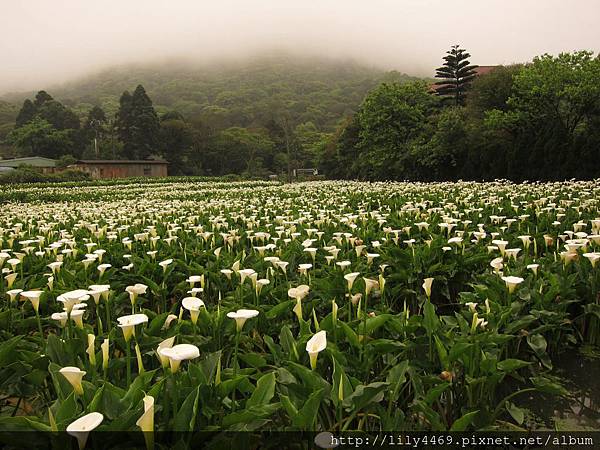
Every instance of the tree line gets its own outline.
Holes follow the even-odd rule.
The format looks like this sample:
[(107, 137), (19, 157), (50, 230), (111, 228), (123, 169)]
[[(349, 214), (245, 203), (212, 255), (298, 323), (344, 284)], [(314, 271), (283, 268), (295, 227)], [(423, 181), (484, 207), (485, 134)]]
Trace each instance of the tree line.
[[(289, 168), (314, 167), (317, 156), (344, 116), (353, 114), (366, 94), (382, 80), (415, 79), (396, 72), (385, 72), (351, 63), (311, 58), (278, 57), (258, 58), (246, 63), (220, 67), (198, 67), (184, 65), (164, 68), (152, 66), (130, 67), (100, 73), (88, 79), (68, 84), (52, 91), (52, 100), (46, 99), (47, 92), (39, 93), (40, 103), (48, 100), (79, 117), (81, 125), (73, 124), (71, 129), (33, 106), (38, 96), (32, 93), (31, 100), (23, 102), (24, 116), (15, 124), (16, 114), (8, 103), (0, 102), (0, 155), (13, 156), (37, 154), (54, 158), (69, 154), (76, 158), (101, 158), (108, 159), (162, 157), (170, 161), (169, 173), (177, 175), (221, 175), (231, 173), (261, 176), (286, 173)], [(136, 79), (144, 86), (115, 97), (114, 92), (125, 85), (135, 86)], [(16, 102), (17, 95), (3, 97)]]
[[(169, 161), (171, 175), (223, 175), (231, 173), (258, 176), (287, 173), (292, 168), (317, 167), (329, 178), (354, 178), (368, 180), (481, 180), (503, 178), (517, 180), (587, 178), (599, 176), (598, 144), (600, 140), (600, 59), (589, 51), (539, 56), (530, 63), (495, 67), (485, 75), (477, 75), (477, 66), (470, 63), (467, 51), (454, 45), (443, 59), (444, 63), (436, 72), (437, 83), (391, 76), (365, 92), (364, 100), (353, 109), (349, 103), (339, 114), (338, 125), (318, 125), (322, 120), (304, 121), (301, 111), (309, 111), (290, 99), (285, 102), (272, 102), (249, 122), (220, 121), (212, 106), (205, 107), (202, 114), (186, 116), (174, 109), (156, 108), (141, 83), (133, 92), (125, 91), (120, 97), (116, 111), (107, 111), (98, 105), (91, 107), (83, 119), (69, 107), (42, 90), (31, 100), (25, 100), (8, 139), (24, 155), (36, 155), (54, 158), (69, 157), (87, 159), (142, 159), (161, 156)], [(228, 96), (244, 104), (230, 89)]]
[[(139, 160), (161, 157), (166, 158), (170, 164), (169, 173), (173, 175), (207, 175), (244, 174), (254, 176), (264, 176), (270, 173), (284, 173), (288, 166), (287, 156), (290, 145), (294, 148), (293, 157), (307, 159), (305, 150), (308, 146), (318, 144), (322, 139), (320, 133), (313, 124), (299, 124), (291, 131), (292, 123), (283, 111), (279, 120), (271, 119), (263, 127), (252, 129), (240, 127), (216, 128), (200, 120), (188, 121), (177, 111), (169, 111), (159, 116), (143, 86), (139, 84), (132, 93), (126, 91), (121, 95), (117, 112), (111, 119), (100, 106), (93, 106), (82, 124), (74, 112), (44, 91), (39, 91), (33, 100), (26, 99), (18, 114), (14, 128), (9, 135), (9, 141), (19, 149), (21, 156), (41, 156), (50, 158), (97, 159), (122, 159)], [(294, 167), (300, 167), (304, 162), (294, 161)]]
[(423, 81), (408, 83), (383, 83), (368, 94), (356, 113), (339, 128), (327, 145), (320, 162), (326, 173), (332, 178), (355, 178), (367, 180), (489, 180), (493, 179), (530, 180), (561, 180), (573, 178), (592, 178), (600, 176), (600, 58), (588, 51), (538, 56), (531, 63), (496, 67), (485, 75), (475, 76), (477, 66), (470, 65), (467, 52), (455, 45), (448, 53), (444, 66), (439, 69), (436, 76), (443, 79), (433, 86)]

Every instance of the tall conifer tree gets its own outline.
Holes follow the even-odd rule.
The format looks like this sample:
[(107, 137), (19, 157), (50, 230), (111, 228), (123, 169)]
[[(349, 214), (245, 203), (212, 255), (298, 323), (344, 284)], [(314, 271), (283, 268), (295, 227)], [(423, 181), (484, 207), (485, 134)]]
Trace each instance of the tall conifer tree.
[(125, 91), (120, 99), (120, 106), (117, 116), (117, 127), (120, 139), (123, 143), (125, 156), (130, 159), (144, 159), (157, 152), (160, 127), (160, 123), (151, 101), (142, 85), (138, 85), (133, 94)]
[(436, 89), (437, 95), (443, 96), (453, 100), (455, 105), (460, 105), (464, 104), (465, 94), (476, 75), (476, 71), (477, 65), (471, 65), (468, 59), (471, 55), (457, 45), (453, 45), (444, 58), (445, 62), (442, 67), (436, 68), (436, 78), (441, 78), (442, 80), (435, 83), (438, 87)]

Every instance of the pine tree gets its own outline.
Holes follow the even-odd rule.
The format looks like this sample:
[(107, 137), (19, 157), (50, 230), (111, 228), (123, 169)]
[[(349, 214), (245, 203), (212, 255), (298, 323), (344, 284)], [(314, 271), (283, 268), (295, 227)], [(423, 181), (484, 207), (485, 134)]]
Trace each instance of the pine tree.
[(124, 145), (124, 154), (130, 159), (144, 159), (158, 151), (160, 123), (151, 101), (142, 85), (138, 85), (132, 96), (126, 90), (120, 98), (120, 106), (117, 116), (117, 127), (120, 139)]
[(436, 89), (437, 95), (443, 96), (454, 100), (455, 105), (460, 105), (464, 104), (465, 95), (476, 75), (476, 71), (477, 65), (471, 65), (468, 59), (471, 55), (457, 45), (453, 45), (444, 58), (445, 62), (443, 66), (436, 69), (436, 78), (440, 78), (443, 80), (435, 83), (438, 87)]
[(123, 154), (129, 159), (134, 158), (132, 147), (131, 126), (132, 128), (132, 97), (128, 90), (124, 91), (119, 100), (119, 109), (116, 115), (115, 126), (119, 140), (123, 143)]

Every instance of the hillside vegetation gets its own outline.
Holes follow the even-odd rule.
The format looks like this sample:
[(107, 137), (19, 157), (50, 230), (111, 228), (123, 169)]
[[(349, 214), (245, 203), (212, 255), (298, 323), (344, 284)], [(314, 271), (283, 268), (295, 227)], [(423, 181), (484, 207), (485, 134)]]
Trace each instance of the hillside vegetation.
[[(181, 62), (159, 65), (133, 65), (111, 68), (88, 77), (46, 90), (56, 102), (75, 113), (81, 121), (81, 130), (76, 132), (58, 126), (49, 134), (47, 121), (52, 125), (53, 117), (46, 113), (38, 114), (29, 135), (35, 136), (36, 145), (32, 145), (25, 132), (10, 136), (19, 108), (26, 99), (34, 99), (36, 92), (5, 94), (0, 105), (0, 141), (4, 141), (3, 154), (9, 156), (37, 153), (52, 157), (70, 154), (76, 157), (94, 157), (125, 158), (132, 154), (125, 149), (118, 128), (117, 114), (120, 106), (120, 98), (125, 91), (133, 92), (138, 85), (142, 85), (161, 122), (161, 135), (150, 139), (154, 154), (169, 158), (172, 174), (197, 174), (214, 175), (249, 172), (254, 176), (287, 171), (289, 152), (290, 167), (311, 167), (316, 164), (317, 156), (343, 121), (354, 114), (367, 93), (383, 81), (405, 82), (415, 78), (393, 71), (387, 72), (352, 62), (282, 55), (251, 59), (245, 62), (215, 64), (202, 66)], [(93, 137), (99, 140), (99, 153), (94, 153)], [(89, 125), (100, 118), (102, 123), (101, 129)], [(47, 134), (46, 144), (40, 142), (39, 135)]]
[[(142, 83), (159, 114), (175, 110), (187, 119), (202, 116), (220, 127), (261, 127), (273, 117), (274, 112), (285, 109), (294, 123), (312, 122), (321, 130), (332, 130), (341, 118), (354, 112), (369, 90), (384, 81), (415, 79), (393, 71), (387, 72), (348, 61), (289, 56), (264, 57), (239, 63), (216, 64), (203, 66), (180, 62), (166, 65), (131, 65), (111, 68), (93, 75), (58, 87), (45, 89), (55, 98), (71, 108), (83, 118), (93, 106), (101, 106), (110, 117), (118, 111), (120, 95)], [(27, 98), (33, 97), (35, 92), (5, 94), (1, 98), (13, 104), (14, 113), (6, 118), (14, 120), (19, 105)], [(4, 120), (3, 107), (0, 101), (0, 121)]]
[(286, 174), (297, 168), (317, 168), (329, 178), (376, 180), (543, 180), (588, 179), (600, 176), (598, 145), (600, 141), (600, 59), (591, 51), (539, 56), (523, 64), (495, 67), (478, 76), (476, 63), (465, 50), (453, 45), (437, 72), (437, 93), (430, 82), (345, 62), (284, 56), (256, 59), (251, 62), (208, 67), (174, 64), (113, 69), (48, 92), (40, 91), (27, 97), (9, 96), (5, 98), (23, 104), (15, 118), (15, 107), (3, 102), (1, 110), (3, 141), (13, 146), (3, 153), (60, 158), (69, 155), (76, 158), (141, 159), (157, 156), (169, 160), (169, 175), (195, 175), (218, 176), (233, 174), (254, 177)]

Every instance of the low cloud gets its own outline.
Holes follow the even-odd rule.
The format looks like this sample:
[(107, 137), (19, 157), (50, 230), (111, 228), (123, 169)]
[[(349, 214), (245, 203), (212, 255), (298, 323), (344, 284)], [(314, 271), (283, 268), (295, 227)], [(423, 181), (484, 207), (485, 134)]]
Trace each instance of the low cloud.
[(363, 63), (423, 76), (432, 76), (448, 46), (459, 43), (471, 53), (473, 63), (488, 65), (526, 61), (539, 54), (586, 49), (597, 51), (600, 44), (600, 28), (596, 24), (600, 9), (599, 0), (580, 0), (569, 2), (562, 0), (456, 0), (452, 2), (437, 0), (374, 0), (368, 1), (342, 0), (222, 0), (218, 2), (191, 0), (104, 0), (95, 2), (75, 0), (34, 0), (12, 1), (4, 0), (1, 10), (2, 24), (0, 28), (0, 92), (42, 88), (67, 81), (116, 64), (139, 63), (184, 59), (202, 61), (247, 58), (262, 52), (275, 50), (345, 59), (350, 58)]

